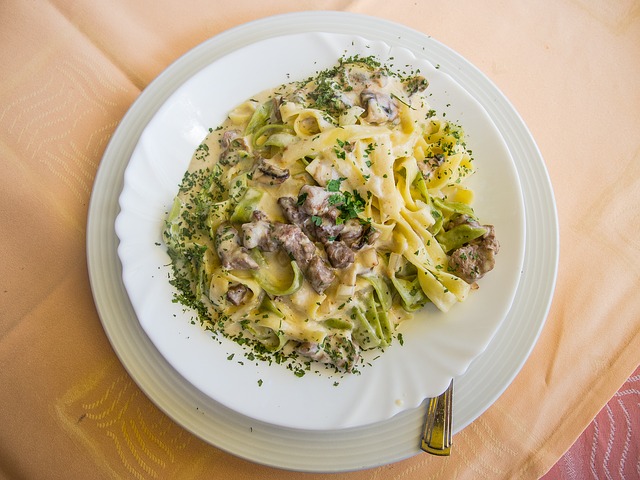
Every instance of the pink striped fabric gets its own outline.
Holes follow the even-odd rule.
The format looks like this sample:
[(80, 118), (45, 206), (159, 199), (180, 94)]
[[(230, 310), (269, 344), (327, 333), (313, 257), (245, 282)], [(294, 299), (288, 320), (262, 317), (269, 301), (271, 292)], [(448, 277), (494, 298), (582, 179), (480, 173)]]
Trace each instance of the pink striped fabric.
[(572, 480), (603, 479), (612, 480), (623, 479), (627, 480), (640, 479), (640, 366), (599, 413), (574, 444), (543, 478), (543, 480)]

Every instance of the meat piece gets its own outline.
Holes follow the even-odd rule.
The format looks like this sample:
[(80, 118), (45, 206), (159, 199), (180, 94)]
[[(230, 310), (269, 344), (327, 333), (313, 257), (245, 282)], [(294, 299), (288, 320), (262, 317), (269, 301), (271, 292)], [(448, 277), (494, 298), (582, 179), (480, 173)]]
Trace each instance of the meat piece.
[(331, 207), (335, 207), (337, 204), (332, 201), (335, 197), (335, 192), (329, 192), (324, 188), (319, 186), (305, 185), (300, 189), (300, 198), (303, 199), (300, 206), (302, 211), (308, 215), (315, 216), (321, 216), (327, 213)]
[(389, 95), (385, 93), (369, 89), (365, 89), (361, 92), (360, 99), (361, 103), (366, 112), (365, 120), (372, 124), (381, 124), (394, 121), (398, 118), (398, 108), (394, 99)]
[(355, 261), (355, 254), (344, 242), (340, 241), (326, 243), (325, 248), (329, 262), (333, 267), (342, 269), (347, 267)]
[(242, 225), (242, 243), (247, 249), (258, 248), (262, 251), (270, 252), (274, 251), (278, 248), (278, 244), (273, 235), (273, 224), (269, 221), (264, 213), (256, 209), (252, 215), (252, 221)]
[(369, 225), (363, 225), (358, 219), (351, 219), (344, 223), (337, 223), (341, 211), (335, 206), (332, 198), (333, 192), (329, 192), (321, 187), (306, 185), (300, 189), (300, 201), (290, 197), (280, 197), (278, 202), (286, 219), (290, 222), (301, 227), (306, 235), (325, 244), (337, 240), (341, 240), (349, 247), (357, 251), (366, 245), (371, 244), (378, 238), (379, 232)]
[(296, 261), (311, 285), (318, 293), (323, 293), (331, 284), (335, 278), (335, 274), (318, 253), (315, 245), (304, 233), (299, 226), (287, 224), (275, 223), (273, 230), (274, 237), (280, 244), (285, 251)]
[(339, 214), (337, 209), (334, 208), (321, 217), (315, 217), (315, 221), (312, 222), (313, 228), (313, 234), (317, 240), (324, 244), (335, 240), (345, 227), (343, 223), (337, 224), (336, 220)]
[(288, 169), (283, 169), (266, 161), (265, 159), (259, 158), (256, 164), (256, 168), (253, 175), (253, 179), (263, 183), (274, 184), (280, 184), (287, 180), (290, 176), (290, 173)]
[(324, 350), (321, 348), (321, 344), (317, 342), (304, 342), (297, 348), (297, 352), (315, 361), (319, 361), (325, 354)]
[(279, 223), (274, 223), (273, 235), (282, 247), (298, 264), (301, 269), (305, 270), (314, 256), (317, 256), (315, 244), (306, 236), (299, 226)]
[(292, 197), (280, 197), (278, 200), (278, 205), (280, 206), (284, 216), (288, 222), (302, 227), (309, 218), (309, 216), (301, 210), (297, 204), (297, 200)]
[(483, 228), (487, 229), (487, 233), (481, 237), (453, 251), (449, 261), (449, 265), (453, 272), (468, 283), (472, 283), (482, 278), (485, 274), (493, 269), (495, 265), (495, 255), (497, 255), (499, 250), (499, 243), (495, 235), (495, 228), (491, 225), (484, 225)]
[[(242, 226), (244, 237), (243, 241), (244, 247), (242, 247), (248, 255), (247, 248), (259, 248), (264, 251), (274, 251), (278, 248), (282, 248), (288, 255), (294, 259), (311, 285), (318, 293), (322, 293), (333, 282), (335, 275), (332, 269), (319, 254), (316, 246), (298, 225), (269, 222), (263, 212), (254, 210), (252, 222), (246, 223)], [(233, 238), (219, 237), (227, 241), (226, 249), (230, 249), (233, 245)], [(220, 235), (229, 235), (226, 230)], [(226, 254), (226, 250), (219, 252)], [(234, 253), (233, 258), (239, 256)], [(249, 260), (253, 261), (250, 255)], [(233, 227), (229, 227), (234, 231)]]
[[(282, 210), (284, 215), (288, 222), (300, 226), (306, 235), (323, 243), (335, 240), (343, 228), (343, 224), (337, 224), (336, 220), (340, 212), (336, 207), (329, 207), (322, 216), (307, 214), (295, 198), (289, 197), (282, 197), (278, 199), (278, 203)], [(301, 198), (309, 199), (308, 193), (303, 192), (301, 188)]]
[(241, 245), (239, 233), (233, 226), (227, 223), (223, 223), (216, 231), (215, 240), (215, 245), (217, 253), (221, 261), (223, 268), (228, 269), (238, 269), (242, 270), (249, 269), (258, 269), (259, 267), (255, 260), (251, 257), (247, 249)]
[(344, 228), (340, 236), (340, 240), (344, 242), (349, 246), (357, 242), (364, 232), (364, 225), (357, 219), (348, 219), (344, 224)]
[(305, 276), (313, 288), (317, 293), (322, 294), (332, 283), (335, 278), (335, 273), (320, 256), (316, 255), (310, 261), (305, 271)]
[(328, 335), (321, 344), (317, 342), (304, 342), (297, 348), (297, 352), (301, 355), (321, 363), (334, 366), (337, 370), (350, 372), (359, 358), (359, 348), (351, 341), (347, 338), (341, 335)]
[(243, 284), (240, 283), (229, 286), (226, 295), (227, 300), (232, 304), (237, 306), (243, 303), (246, 299), (249, 293), (249, 289)]
[(482, 247), (493, 252), (497, 254), (499, 251), (500, 246), (495, 234), (495, 227), (492, 225), (483, 225), (483, 228), (487, 229), (487, 233), (483, 235), (480, 239), (476, 240)]

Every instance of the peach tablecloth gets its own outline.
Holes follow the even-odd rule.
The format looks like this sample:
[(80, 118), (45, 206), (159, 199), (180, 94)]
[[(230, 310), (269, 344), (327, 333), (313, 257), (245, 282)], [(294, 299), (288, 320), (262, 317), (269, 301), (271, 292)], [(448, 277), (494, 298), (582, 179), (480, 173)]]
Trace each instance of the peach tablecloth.
[[(0, 266), (0, 476), (7, 478), (133, 478), (316, 479), (537, 478), (552, 468), (635, 370), (640, 362), (640, 151), (640, 5), (634, 0), (597, 0), (450, 2), (397, 0), (257, 1), (45, 1), (5, 0), (0, 3)], [(103, 152), (120, 120), (144, 88), (170, 63), (202, 41), (244, 22), (280, 13), (320, 8), (366, 14), (404, 24), (447, 44), (478, 67), (505, 93), (528, 125), (542, 153), (555, 191), (560, 227), (560, 260), (556, 292), (546, 324), (528, 361), (502, 396), (476, 421), (456, 435), (454, 454), (446, 459), (421, 454), (398, 463), (364, 471), (325, 475), (281, 471), (238, 459), (206, 443), (175, 424), (149, 401), (123, 369), (106, 338), (95, 308), (88, 279), (85, 243), (87, 213), (92, 186)], [(613, 476), (638, 477), (638, 401), (622, 411), (618, 431), (626, 461), (611, 471)], [(569, 478), (589, 465), (591, 451), (571, 451)], [(606, 452), (608, 459), (619, 458), (619, 452)]]

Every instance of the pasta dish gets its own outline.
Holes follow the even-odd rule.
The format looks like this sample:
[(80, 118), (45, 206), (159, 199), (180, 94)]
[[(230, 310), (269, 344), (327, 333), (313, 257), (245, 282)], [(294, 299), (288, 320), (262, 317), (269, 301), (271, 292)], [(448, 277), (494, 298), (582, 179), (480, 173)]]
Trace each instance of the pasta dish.
[(474, 193), (464, 182), (476, 171), (471, 151), (467, 148), (463, 129), (429, 107), (428, 80), (417, 72), (397, 72), (372, 57), (341, 57), (335, 66), (304, 80), (288, 83), (258, 94), (235, 108), (218, 128), (212, 129), (196, 150), (165, 222), (163, 235), (172, 264), (171, 284), (176, 288), (175, 301), (195, 310), (203, 327), (249, 347), (250, 357), (281, 363), (294, 358), (293, 371), (300, 376), (320, 363), (340, 372), (358, 372), (362, 351), (387, 347), (394, 341), (403, 342), (396, 328), (420, 309), (434, 307), (444, 312), (464, 301), (482, 276), (493, 268), (499, 245), (492, 225), (481, 224), (472, 207)]

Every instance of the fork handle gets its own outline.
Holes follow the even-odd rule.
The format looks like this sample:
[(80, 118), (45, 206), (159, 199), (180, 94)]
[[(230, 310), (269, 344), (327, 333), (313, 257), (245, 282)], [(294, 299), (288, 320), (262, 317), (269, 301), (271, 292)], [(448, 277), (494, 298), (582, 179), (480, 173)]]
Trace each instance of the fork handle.
[(449, 456), (451, 451), (452, 439), (452, 431), (451, 427), (452, 415), (453, 385), (453, 379), (447, 390), (437, 397), (430, 398), (429, 400), (421, 444), (421, 449), (426, 452), (434, 455), (443, 456)]

